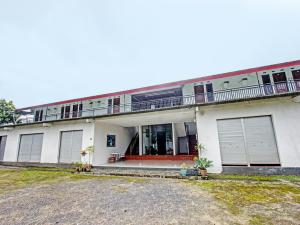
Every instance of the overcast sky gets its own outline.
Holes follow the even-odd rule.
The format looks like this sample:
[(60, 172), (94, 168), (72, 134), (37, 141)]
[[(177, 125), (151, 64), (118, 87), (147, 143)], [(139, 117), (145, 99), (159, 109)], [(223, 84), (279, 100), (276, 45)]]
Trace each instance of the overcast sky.
[(117, 91), (218, 73), (300, 59), (300, 0), (294, 0), (143, 0), (33, 0), (0, 0), (0, 98), (12, 99), (18, 108), (44, 103)]

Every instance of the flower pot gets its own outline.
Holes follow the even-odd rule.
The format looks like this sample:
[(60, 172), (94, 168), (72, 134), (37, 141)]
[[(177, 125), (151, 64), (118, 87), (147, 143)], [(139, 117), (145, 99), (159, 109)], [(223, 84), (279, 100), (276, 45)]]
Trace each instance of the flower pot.
[(93, 165), (89, 164), (88, 165), (87, 164), (85, 168), (86, 172), (91, 172), (92, 166)]
[(187, 169), (181, 169), (180, 171), (180, 175), (185, 177), (186, 175), (187, 177)]
[(202, 177), (207, 177), (208, 176), (207, 173), (207, 169), (200, 169), (200, 173)]

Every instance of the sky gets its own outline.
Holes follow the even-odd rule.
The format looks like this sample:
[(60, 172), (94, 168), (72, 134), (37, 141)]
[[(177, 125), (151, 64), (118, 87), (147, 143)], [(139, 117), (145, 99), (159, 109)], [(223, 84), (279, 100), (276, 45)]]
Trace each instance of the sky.
[(18, 108), (69, 99), (118, 91), (232, 71), (300, 59), (300, 0), (294, 0), (143, 0), (26, 0), (0, 0), (0, 98), (12, 100)]

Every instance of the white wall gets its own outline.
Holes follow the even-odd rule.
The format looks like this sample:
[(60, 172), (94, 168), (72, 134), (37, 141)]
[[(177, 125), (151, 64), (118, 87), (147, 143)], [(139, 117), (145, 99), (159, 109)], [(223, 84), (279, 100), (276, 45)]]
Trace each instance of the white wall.
[(43, 133), (43, 140), (41, 156), (41, 163), (57, 163), (58, 159), (60, 140), (60, 131), (79, 130), (83, 130), (82, 148), (85, 148), (93, 144), (94, 130), (94, 123), (87, 123), (84, 121), (79, 122), (69, 121), (71, 122), (58, 123), (54, 123), (49, 127), (43, 127), (42, 124), (38, 124), (29, 126), (20, 126), (10, 131), (0, 131), (0, 135), (7, 135), (7, 140), (4, 157), (4, 161), (11, 162), (16, 162), (17, 160), (19, 144), (20, 139), (20, 135), (24, 134), (39, 133)]
[[(93, 158), (93, 165), (97, 166), (102, 164), (107, 163), (108, 158), (111, 153), (125, 153), (130, 142), (132, 138), (132, 131), (130, 128), (126, 128), (119, 126), (105, 123), (101, 122), (96, 122), (95, 124), (95, 128), (94, 135), (95, 133), (95, 138), (94, 142), (95, 150)], [(107, 135), (116, 135), (116, 147), (107, 147)]]
[(196, 115), (197, 119), (198, 139), (199, 143), (203, 143), (206, 147), (207, 150), (203, 153), (204, 156), (214, 161), (214, 167), (210, 169), (210, 172), (222, 172), (221, 159), (217, 128), (217, 119), (235, 118), (267, 115), (271, 115), (275, 132), (280, 159), (282, 167), (300, 167), (300, 140), (299, 136), (300, 130), (300, 103), (293, 102), (291, 97), (287, 97), (285, 98), (278, 98), (271, 100), (262, 100), (247, 102), (236, 103), (212, 106), (200, 107)]

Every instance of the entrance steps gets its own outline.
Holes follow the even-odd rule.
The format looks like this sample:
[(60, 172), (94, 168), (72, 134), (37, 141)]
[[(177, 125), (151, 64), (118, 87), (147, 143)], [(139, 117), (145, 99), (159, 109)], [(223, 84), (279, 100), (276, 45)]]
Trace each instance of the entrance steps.
[(120, 176), (124, 176), (141, 177), (162, 178), (168, 178), (181, 179), (182, 177), (179, 173), (180, 169), (176, 169), (146, 168), (132, 168), (102, 167), (95, 167), (93, 170), (94, 175), (101, 175)]

